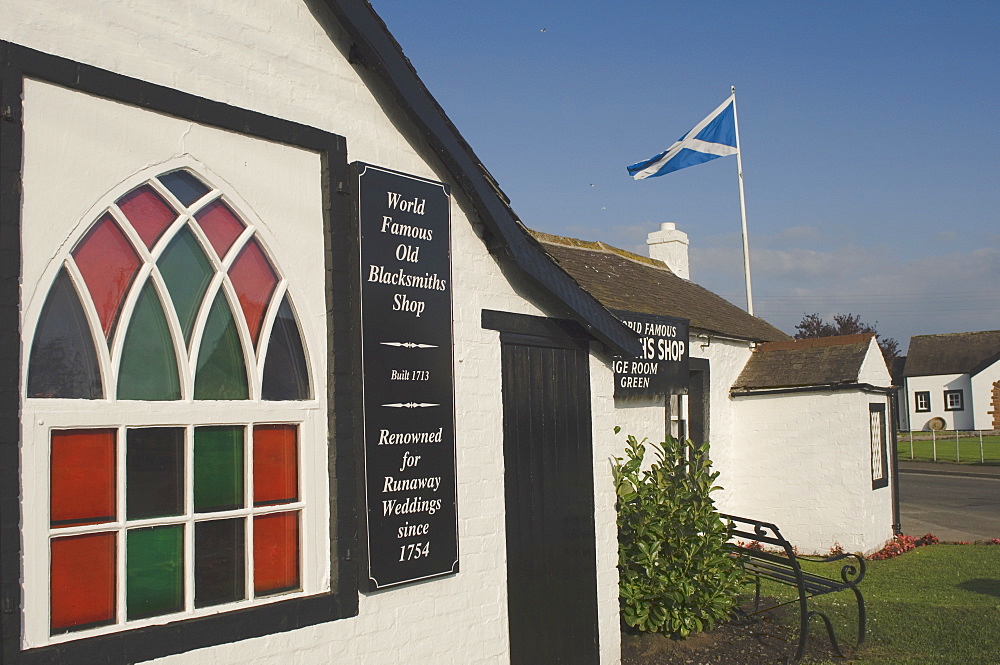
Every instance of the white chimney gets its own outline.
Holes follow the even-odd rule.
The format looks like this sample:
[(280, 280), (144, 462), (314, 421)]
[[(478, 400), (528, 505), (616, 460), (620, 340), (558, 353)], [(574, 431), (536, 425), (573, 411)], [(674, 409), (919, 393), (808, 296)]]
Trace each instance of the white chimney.
[(685, 279), (689, 279), (688, 238), (687, 234), (676, 229), (676, 224), (672, 222), (660, 223), (660, 230), (648, 234), (647, 241), (650, 258), (662, 261), (677, 275)]

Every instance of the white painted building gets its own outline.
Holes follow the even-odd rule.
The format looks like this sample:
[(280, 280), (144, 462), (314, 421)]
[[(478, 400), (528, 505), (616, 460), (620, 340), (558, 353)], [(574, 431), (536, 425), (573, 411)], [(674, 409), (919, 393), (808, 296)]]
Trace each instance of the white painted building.
[(1000, 430), (1000, 331), (982, 331), (978, 332), (915, 336), (911, 338), (904, 368), (906, 405), (910, 426), (915, 430), (943, 429), (954, 430)]
[[(362, 0), (271, 0), (263, 2), (112, 0), (88, 7), (69, 1), (2, 0), (0, 30), (0, 289), (2, 412), (0, 423), (0, 628), (4, 663), (279, 663), (436, 664), (618, 663), (620, 649), (615, 498), (608, 460), (624, 448), (613, 426), (658, 437), (664, 429), (712, 438), (724, 484), (739, 487), (744, 415), (729, 392), (758, 342), (784, 340), (785, 334), (659, 266), (656, 308), (669, 301), (691, 321), (692, 390), (672, 403), (615, 403), (612, 359), (638, 353), (638, 339), (608, 311), (601, 290), (572, 277), (526, 232), (502, 193), (425, 87), (371, 6)], [(379, 273), (414, 300), (421, 288), (450, 289), (451, 315), (438, 313), (438, 326), (448, 332), (454, 408), (451, 472), (427, 480), (413, 513), (455, 509), (456, 560), (412, 583), (374, 590), (369, 529), (387, 504), (369, 500), (364, 412), (362, 352), (361, 295), (375, 273), (359, 263), (360, 177), (370, 165), (446, 193), (435, 245), (415, 216), (408, 219), (409, 260), (448, 239), (449, 274)], [(430, 517), (400, 526), (400, 565), (438, 552), (435, 538), (414, 540)], [(416, 396), (383, 408), (434, 408), (431, 400)], [(722, 506), (737, 513), (742, 499), (730, 491)], [(400, 334), (419, 329), (415, 320), (396, 319)], [(395, 492), (396, 479), (386, 477), (383, 493)]]
[[(618, 449), (610, 356), (638, 352), (636, 337), (550, 260), (524, 230), (478, 159), (434, 101), (369, 3), (359, 0), (253, 2), (116, 0), (85, 6), (68, 0), (0, 2), (0, 252), (4, 253), (0, 324), (3, 330), (0, 519), (3, 663), (370, 664), (618, 663), (620, 650), (615, 497), (608, 460)], [(358, 163), (377, 165), (446, 192), (445, 228), (450, 234), (450, 274), (434, 275), (434, 286), (450, 287), (453, 315), (438, 313), (437, 325), (448, 333), (454, 400), (453, 495), (430, 477), (415, 513), (457, 506), (457, 560), (422, 581), (371, 591), (365, 529), (384, 509), (378, 501), (366, 514), (358, 291), (372, 277), (358, 259)], [(400, 526), (400, 564), (436, 555), (437, 534), (408, 540)], [(573, 390), (530, 371), (548, 362), (574, 378)], [(414, 299), (422, 282), (392, 269), (384, 274)], [(428, 252), (432, 238), (412, 222), (410, 239)], [(534, 491), (553, 499), (544, 513), (526, 503)], [(419, 397), (386, 407), (434, 407)], [(553, 418), (564, 425), (554, 433), (541, 428)], [(552, 548), (578, 554), (578, 566)], [(542, 429), (519, 431), (517, 424), (534, 422)]]
[[(616, 423), (628, 434), (655, 439), (666, 433), (710, 440), (713, 463), (723, 490), (714, 496), (721, 511), (775, 523), (801, 551), (826, 553), (836, 542), (849, 551), (871, 552), (880, 549), (899, 527), (895, 468), (889, 463), (894, 445), (891, 378), (872, 335), (796, 340), (687, 279), (687, 236), (672, 223), (649, 235), (651, 259), (608, 246), (534, 232), (545, 248), (573, 277), (611, 309), (690, 318), (691, 381), (686, 396), (616, 399)], [(874, 430), (873, 419), (882, 419)]]

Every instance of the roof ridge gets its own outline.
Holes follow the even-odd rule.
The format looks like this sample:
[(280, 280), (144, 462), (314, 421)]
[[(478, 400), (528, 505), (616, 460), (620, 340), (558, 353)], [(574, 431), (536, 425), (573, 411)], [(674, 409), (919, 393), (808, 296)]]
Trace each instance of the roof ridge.
[(875, 333), (859, 333), (855, 334), (784, 340), (772, 342), (765, 342), (759, 345), (756, 350), (761, 352), (784, 350), (816, 348), (820, 347), (869, 343)]
[(596, 251), (611, 254), (658, 269), (677, 275), (662, 261), (644, 256), (613, 246), (602, 241), (589, 241), (563, 236), (548, 233), (528, 228), (528, 232), (540, 242), (556, 245), (560, 245), (592, 251)]
[(919, 338), (940, 337), (958, 336), (967, 335), (994, 334), (1000, 334), (1000, 330), (983, 330), (981, 331), (973, 331), (949, 333), (936, 333), (911, 336), (911, 339)]

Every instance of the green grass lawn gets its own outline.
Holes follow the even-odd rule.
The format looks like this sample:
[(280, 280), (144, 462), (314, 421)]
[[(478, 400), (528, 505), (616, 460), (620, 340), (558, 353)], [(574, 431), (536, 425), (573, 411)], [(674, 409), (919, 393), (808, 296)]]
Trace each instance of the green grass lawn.
[[(867, 574), (861, 585), (868, 609), (868, 636), (866, 644), (857, 651), (853, 649), (857, 621), (853, 594), (847, 591), (811, 599), (812, 606), (831, 615), (841, 643), (850, 657), (846, 662), (867, 665), (1000, 665), (1000, 545), (934, 545), (918, 548), (894, 559), (868, 562)], [(790, 600), (789, 588), (767, 583), (764, 593)], [(814, 618), (810, 635), (826, 644), (827, 636), (820, 620)], [(796, 611), (789, 614), (789, 619), (797, 624)]]
[[(980, 464), (980, 443), (978, 435), (970, 437), (962, 436), (967, 433), (960, 433), (957, 452), (959, 462), (965, 464)], [(936, 435), (937, 460), (955, 463), (956, 459), (956, 442), (954, 432), (944, 432)], [(934, 443), (927, 432), (914, 433), (913, 448), (913, 459), (920, 461), (933, 461)], [(983, 436), (983, 457), (986, 463), (1000, 464), (1000, 436)], [(910, 460), (910, 437), (908, 432), (899, 432), (897, 439), (897, 448), (899, 459)]]

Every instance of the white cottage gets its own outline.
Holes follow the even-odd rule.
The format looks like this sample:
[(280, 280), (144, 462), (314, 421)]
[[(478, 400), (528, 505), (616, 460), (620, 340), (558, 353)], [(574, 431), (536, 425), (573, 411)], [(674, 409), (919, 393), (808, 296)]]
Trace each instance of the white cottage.
[(915, 430), (943, 429), (972, 430), (1000, 430), (1000, 330), (977, 332), (911, 336), (904, 367), (906, 406), (910, 427)]
[(715, 497), (722, 511), (774, 523), (804, 552), (825, 552), (838, 543), (847, 550), (869, 552), (879, 549), (899, 530), (897, 483), (891, 451), (895, 449), (891, 396), (896, 392), (873, 335), (797, 340), (687, 279), (687, 236), (670, 222), (649, 236), (651, 259), (606, 245), (534, 232), (543, 246), (571, 276), (614, 311), (689, 318), (690, 377), (685, 392), (668, 397), (617, 397), (616, 424), (637, 437), (657, 438), (666, 433), (712, 442), (712, 460), (724, 490)]
[(611, 357), (639, 353), (637, 338), (552, 261), (526, 233), (503, 195), (424, 86), (373, 8), (362, 0), (270, 0), (263, 2), (111, 0), (97, 4), (3, 0), (0, 11), (0, 219), (3, 418), (0, 427), (0, 622), (4, 663), (343, 663), (381, 665), (420, 663), (617, 663), (620, 643), (614, 494), (608, 460), (616, 451)]

